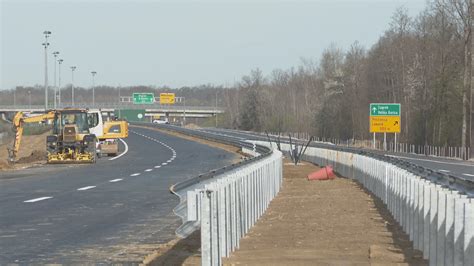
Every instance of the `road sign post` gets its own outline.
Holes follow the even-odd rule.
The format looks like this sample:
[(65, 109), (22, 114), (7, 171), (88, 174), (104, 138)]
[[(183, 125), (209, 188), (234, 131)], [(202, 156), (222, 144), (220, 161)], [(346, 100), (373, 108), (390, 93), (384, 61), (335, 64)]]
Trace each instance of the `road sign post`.
[(133, 103), (136, 104), (153, 104), (154, 102), (154, 93), (133, 93)]
[(395, 141), (394, 146), (396, 146), (396, 134), (401, 132), (401, 123), (400, 119), (401, 115), (401, 111), (400, 104), (396, 103), (371, 103), (369, 112), (370, 116), (370, 132), (374, 134), (374, 141), (373, 145), (375, 149), (375, 133), (384, 133), (384, 140), (383, 149), (386, 150), (386, 133), (395, 133)]

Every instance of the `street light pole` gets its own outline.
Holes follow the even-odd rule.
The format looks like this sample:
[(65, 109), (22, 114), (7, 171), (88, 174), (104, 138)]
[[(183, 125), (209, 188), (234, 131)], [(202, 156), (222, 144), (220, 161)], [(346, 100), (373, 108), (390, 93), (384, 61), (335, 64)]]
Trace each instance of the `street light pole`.
[(215, 125), (216, 129), (218, 125), (217, 108), (217, 101), (218, 103), (217, 93), (218, 91), (216, 87), (215, 102)]
[(44, 84), (45, 90), (45, 112), (48, 108), (48, 81), (47, 62), (47, 48), (49, 45), (48, 41), (48, 37), (51, 35), (51, 31), (44, 31), (43, 33), (45, 36), (45, 41), (43, 44), (43, 45), (45, 48), (45, 86)]
[(92, 76), (92, 97), (93, 95), (92, 99), (93, 97), (92, 101), (92, 105), (95, 109), (95, 75), (98, 73), (95, 71), (93, 71), (91, 72)]
[(58, 107), (62, 106), (61, 105), (61, 65), (64, 60), (63, 59), (59, 59), (58, 61), (59, 65), (58, 74), (59, 78), (58, 76)]
[(74, 72), (76, 68), (76, 66), (72, 66), (70, 67), (71, 69), (72, 76), (71, 87), (71, 91), (72, 107), (76, 106), (75, 105), (74, 96)]
[(54, 53), (53, 51), (54, 59), (54, 109), (58, 108), (57, 107), (57, 91), (56, 80), (57, 82), (56, 69), (57, 57), (59, 54), (58, 50), (57, 52), (56, 50)]
[(29, 107), (30, 113), (32, 111), (31, 108), (31, 90), (28, 90), (29, 102)]

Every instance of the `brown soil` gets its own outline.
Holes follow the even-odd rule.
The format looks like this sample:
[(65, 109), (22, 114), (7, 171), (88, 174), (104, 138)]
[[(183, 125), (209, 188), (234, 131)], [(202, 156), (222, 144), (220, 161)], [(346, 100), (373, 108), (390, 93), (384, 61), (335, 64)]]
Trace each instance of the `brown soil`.
[(8, 153), (7, 148), (12, 146), (12, 140), (7, 144), (0, 145), (0, 171), (5, 170), (9, 170), (20, 169), (34, 165), (34, 164), (45, 163), (46, 156), (46, 152), (45, 141), (46, 137), (49, 133), (48, 132), (40, 135), (27, 136), (23, 136), (19, 152), (17, 156), (17, 161), (14, 165), (8, 164)]
[(198, 129), (202, 128), (197, 125), (192, 123), (188, 124), (187, 124), (183, 127), (187, 128), (192, 129)]
[[(307, 181), (306, 176), (319, 168), (306, 162), (302, 165), (295, 166), (285, 160), (283, 188), (278, 195), (271, 203), (265, 214), (240, 242), (240, 248), (224, 261), (224, 265), (334, 265), (346, 264), (366, 265), (371, 264), (388, 265), (427, 265), (427, 261), (422, 259), (422, 253), (414, 250), (410, 241), (385, 208), (382, 202), (374, 197), (356, 182), (343, 178), (338, 178), (328, 181)], [(195, 232), (192, 236), (181, 240), (175, 240), (161, 247), (144, 262), (149, 265), (200, 265), (200, 232)]]
[(370, 264), (410, 264), (423, 265), (428, 263), (423, 259), (421, 252), (413, 250), (411, 242), (384, 207), (382, 202), (371, 195), (357, 183), (351, 180), (343, 178), (338, 178), (328, 181), (308, 181), (305, 176), (319, 168), (306, 162), (303, 166), (284, 165), (284, 183), (281, 192), (271, 203), (269, 208), (265, 214), (241, 241), (240, 249), (232, 254), (228, 259), (224, 260), (224, 264), (296, 265), (357, 264), (365, 265)]

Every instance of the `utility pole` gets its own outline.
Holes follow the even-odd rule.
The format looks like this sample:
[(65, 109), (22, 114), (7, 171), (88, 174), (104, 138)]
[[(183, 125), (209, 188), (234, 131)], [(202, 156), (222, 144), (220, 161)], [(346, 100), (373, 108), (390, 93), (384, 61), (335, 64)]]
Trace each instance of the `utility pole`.
[(91, 73), (92, 75), (92, 105), (95, 109), (95, 76), (97, 73), (96, 71), (92, 71)]
[(43, 45), (45, 48), (45, 86), (44, 84), (45, 90), (45, 112), (48, 108), (48, 80), (47, 61), (47, 48), (49, 45), (48, 41), (48, 37), (51, 35), (51, 31), (44, 31), (43, 33), (45, 36), (45, 41), (43, 44)]
[(56, 71), (57, 57), (59, 54), (58, 50), (57, 52), (56, 50), (54, 53), (53, 51), (54, 59), (54, 109), (57, 109), (57, 91), (56, 80), (57, 82)]
[(71, 99), (72, 107), (76, 106), (75, 105), (74, 96), (74, 72), (76, 68), (76, 66), (72, 66), (70, 67), (71, 69), (72, 78), (71, 81)]
[(59, 78), (58, 76), (58, 106), (60, 109), (61, 105), (61, 65), (64, 60), (63, 59), (59, 59), (58, 61), (59, 65), (58, 74)]

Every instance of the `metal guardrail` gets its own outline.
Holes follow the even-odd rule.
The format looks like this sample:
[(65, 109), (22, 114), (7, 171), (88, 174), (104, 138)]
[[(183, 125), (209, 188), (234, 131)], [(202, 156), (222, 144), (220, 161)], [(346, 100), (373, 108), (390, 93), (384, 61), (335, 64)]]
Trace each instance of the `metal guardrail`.
[(180, 202), (174, 211), (182, 220), (183, 224), (176, 230), (176, 234), (181, 237), (188, 236), (197, 229), (201, 229), (201, 243), (202, 265), (221, 265), (221, 257), (226, 257), (239, 246), (239, 241), (255, 223), (264, 212), (281, 187), (282, 179), (282, 154), (263, 145), (257, 145), (229, 137), (210, 134), (205, 132), (167, 125), (159, 125), (147, 123), (131, 123), (137, 125), (142, 125), (175, 131), (184, 134), (243, 148), (247, 152), (256, 155), (246, 160), (184, 181), (172, 186), (169, 190), (180, 198)]
[[(368, 149), (356, 147), (339, 146), (332, 143), (316, 141), (309, 143), (309, 147), (321, 148), (330, 150), (343, 151), (355, 154), (363, 155), (383, 161), (397, 166), (416, 175), (422, 176), (437, 184), (447, 186), (464, 194), (470, 195), (474, 195), (474, 181), (460, 176), (454, 176), (445, 172), (441, 172), (412, 163), (403, 159), (390, 156), (386, 156), (384, 152)], [(281, 136), (278, 140), (277, 136), (269, 135), (269, 139), (266, 135), (255, 135), (260, 133), (248, 132), (244, 132), (244, 135), (248, 137), (249, 140), (258, 140), (266, 142), (270, 139), (274, 144), (278, 142), (289, 144), (289, 141), (287, 137)], [(293, 142), (296, 142), (300, 145), (306, 144), (306, 141), (297, 139), (293, 139)], [(238, 133), (242, 133), (242, 131), (235, 131)], [(215, 133), (213, 134), (223, 135), (219, 133)], [(231, 136), (227, 134), (226, 136)]]
[[(398, 161), (392, 161), (377, 155), (358, 153), (336, 149), (309, 147), (303, 159), (322, 166), (331, 165), (337, 172), (346, 177), (355, 179), (378, 198), (382, 200), (387, 208), (409, 236), (415, 248), (423, 252), (423, 257), (429, 260), (430, 265), (474, 265), (474, 201), (472, 187), (459, 187), (454, 185), (460, 183), (443, 182), (433, 173), (407, 171)], [(289, 152), (291, 146), (285, 143), (280, 145), (283, 151)], [(261, 146), (269, 142), (257, 142)]]
[[(401, 153), (422, 155), (434, 157), (439, 157), (452, 158), (464, 160), (471, 160), (471, 150), (469, 147), (451, 146), (420, 145), (419, 145), (400, 142), (396, 143), (392, 141), (388, 141), (384, 150), (383, 141), (377, 140), (374, 147), (373, 140), (360, 140), (354, 139), (342, 140), (335, 138), (314, 137), (315, 140), (321, 142), (330, 142), (339, 146), (362, 147), (383, 151)], [(290, 134), (296, 138), (305, 140), (309, 140), (311, 136), (309, 133), (303, 132), (295, 132), (291, 133), (280, 133), (280, 135), (283, 136), (287, 136)], [(272, 132), (270, 133), (273, 136), (277, 136), (279, 133)]]
[[(337, 172), (346, 177), (355, 179), (383, 202), (408, 235), (416, 248), (422, 251), (424, 259), (429, 259), (431, 265), (474, 265), (474, 182), (469, 180), (436, 172), (399, 159), (355, 148), (317, 143), (311, 143), (302, 159), (322, 166), (332, 165)], [(269, 202), (279, 190), (281, 182), (281, 156), (273, 163), (280, 162), (280, 168), (270, 166), (265, 160), (271, 161), (269, 157), (258, 160), (261, 156), (255, 157), (241, 167), (224, 168), (203, 178), (197, 177), (179, 184), (172, 188), (173, 192), (180, 196), (181, 202), (174, 211), (182, 217), (184, 224), (177, 231), (178, 235), (185, 236), (200, 227), (202, 243), (202, 265), (220, 265), (222, 256), (228, 256), (239, 244), (239, 240), (262, 214), (261, 209), (265, 210)], [(244, 145), (245, 149), (264, 151), (263, 146), (272, 146), (262, 136), (252, 144), (229, 135), (200, 131), (181, 129), (182, 132), (213, 140), (219, 139), (233, 145)], [(283, 151), (289, 152), (291, 146), (283, 141), (280, 145)], [(273, 186), (268, 186), (268, 177), (275, 182)]]

